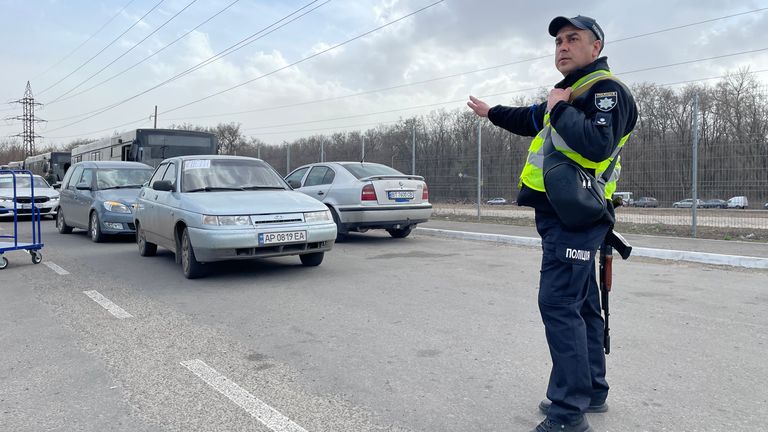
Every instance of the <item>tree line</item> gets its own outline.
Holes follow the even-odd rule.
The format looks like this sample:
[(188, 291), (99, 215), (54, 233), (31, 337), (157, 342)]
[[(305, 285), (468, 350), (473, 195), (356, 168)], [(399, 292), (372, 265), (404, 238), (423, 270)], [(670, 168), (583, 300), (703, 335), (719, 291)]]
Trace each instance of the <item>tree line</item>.
[[(768, 91), (748, 70), (740, 70), (712, 83), (695, 83), (677, 87), (646, 83), (631, 86), (639, 111), (638, 122), (622, 154), (622, 166), (619, 190), (633, 192), (635, 197), (654, 196), (664, 205), (691, 196), (693, 170), (694, 98), (698, 96), (698, 197), (703, 198), (724, 198), (745, 194), (751, 202), (762, 204), (768, 197)], [(482, 167), (481, 171), (483, 199), (500, 196), (514, 201), (518, 188), (518, 175), (525, 161), (530, 138), (513, 135), (476, 116), (462, 106), (448, 110), (444, 109), (363, 130), (312, 135), (277, 145), (267, 145), (257, 136), (245, 136), (239, 123), (222, 123), (212, 128), (188, 123), (174, 125), (170, 128), (207, 131), (218, 135), (219, 153), (261, 157), (282, 174), (306, 163), (337, 160), (358, 161), (364, 156), (365, 160), (390, 165), (405, 173), (411, 173), (413, 145), (415, 140), (415, 174), (424, 176), (430, 188), (430, 200), (448, 202), (475, 202), (478, 172), (478, 133), (482, 144)], [(0, 161), (23, 160), (23, 147), (16, 140), (0, 142)], [(515, 106), (527, 106), (544, 100), (547, 90), (542, 88), (535, 97), (519, 97), (504, 104)], [(79, 140), (58, 147), (68, 149), (87, 141)], [(38, 152), (55, 150), (56, 146)]]

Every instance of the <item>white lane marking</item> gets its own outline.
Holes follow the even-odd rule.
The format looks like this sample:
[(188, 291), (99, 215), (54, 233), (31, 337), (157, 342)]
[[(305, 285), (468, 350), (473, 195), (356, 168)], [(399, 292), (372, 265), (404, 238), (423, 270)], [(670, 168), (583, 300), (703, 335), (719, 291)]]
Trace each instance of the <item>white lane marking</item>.
[(307, 432), (306, 430), (289, 419), (224, 376), (220, 374), (201, 360), (197, 359), (186, 361), (180, 364), (185, 367), (199, 377), (208, 384), (231, 400), (250, 414), (274, 432)]
[(82, 292), (92, 299), (116, 317), (120, 319), (130, 318), (134, 317), (98, 292), (94, 290), (89, 291), (84, 291)]
[(60, 275), (66, 275), (70, 274), (70, 273), (61, 267), (56, 264), (52, 262), (51, 262), (46, 261), (42, 263), (45, 265), (55, 272)]

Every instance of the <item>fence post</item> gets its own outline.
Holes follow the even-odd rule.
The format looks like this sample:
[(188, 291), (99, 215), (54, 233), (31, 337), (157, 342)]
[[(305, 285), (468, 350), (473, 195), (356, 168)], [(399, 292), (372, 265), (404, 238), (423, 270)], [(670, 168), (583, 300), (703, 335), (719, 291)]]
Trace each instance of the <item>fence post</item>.
[(692, 148), (692, 228), (692, 237), (696, 238), (697, 222), (697, 208), (698, 198), (697, 181), (698, 159), (698, 145), (699, 133), (698, 129), (699, 107), (699, 101), (698, 94), (695, 94), (693, 102), (693, 109)]
[(290, 145), (288, 144), (286, 144), (286, 174), (287, 176), (290, 172)]
[(478, 221), (481, 221), (481, 199), (482, 177), (482, 157), (481, 153), (482, 129), (482, 123), (478, 122), (478, 140), (477, 147), (478, 155), (477, 178), (477, 215)]
[(416, 139), (415, 120), (413, 124), (412, 135), (412, 175), (416, 175)]

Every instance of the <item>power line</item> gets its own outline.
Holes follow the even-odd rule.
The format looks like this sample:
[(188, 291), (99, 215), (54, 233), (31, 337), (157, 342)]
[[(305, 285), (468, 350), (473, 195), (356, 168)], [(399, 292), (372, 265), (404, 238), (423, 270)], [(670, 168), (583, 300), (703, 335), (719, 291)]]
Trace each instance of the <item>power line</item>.
[[(550, 58), (551, 54), (539, 56), (496, 65), (423, 80), (404, 83), (392, 86), (369, 90), (346, 95), (275, 106), (266, 107), (234, 112), (181, 118), (172, 118), (168, 120), (178, 120), (195, 119), (215, 117), (222, 117), (281, 109), (333, 101), (337, 100), (393, 90), (440, 81), (444, 80), (506, 67), (529, 62)], [(677, 30), (703, 24), (759, 12), (767, 10), (768, 8), (760, 8), (740, 13), (727, 15), (723, 16), (681, 25), (630, 36), (614, 40), (612, 44)]]
[[(325, 131), (330, 130), (339, 130), (357, 127), (382, 125), (396, 123), (401, 121), (401, 119), (388, 121), (361, 123), (357, 124), (340, 126), (297, 130), (282, 131), (260, 132), (256, 136), (269, 135), (290, 134)], [(658, 86), (662, 87), (693, 83), (713, 80), (726, 78), (728, 75), (716, 76), (691, 80), (679, 81), (670, 83), (656, 84)], [(534, 89), (530, 88), (528, 89), (523, 89), (491, 95), (484, 95), (483, 97), (502, 95), (511, 93), (529, 91)], [(768, 72), (768, 69), (763, 69), (759, 70), (746, 72), (750, 74), (755, 74)], [(449, 103), (455, 103), (456, 101), (438, 103), (433, 105), (446, 105)], [(254, 130), (251, 128), (247, 129), (243, 129), (243, 131)], [(349, 117), (337, 118), (340, 119), (351, 118)], [(398, 111), (402, 110), (394, 110), (388, 112)], [(465, 101), (463, 99), (458, 102)]]
[(101, 108), (85, 113), (54, 120), (50, 122), (62, 121), (87, 116), (79, 120), (58, 128), (56, 130), (68, 127), (108, 111), (116, 107), (150, 92), (151, 91), (193, 72), (262, 38), (306, 15), (331, 1), (327, 0), (321, 4), (292, 18), (291, 17), (320, 0), (314, 0), (304, 6), (294, 11), (277, 21), (235, 44), (201, 62), (170, 78), (150, 88), (123, 100)]
[(79, 66), (74, 70), (58, 81), (51, 85), (46, 88), (38, 94), (39, 95), (44, 93), (57, 85), (78, 71), (83, 67), (89, 63), (113, 44), (134, 27), (137, 25), (147, 16), (163, 3), (166, 0), (161, 0), (156, 4), (138, 20), (130, 26), (122, 33), (114, 39), (93, 56)]
[[(250, 131), (257, 130), (309, 124), (363, 117), (415, 109), (419, 109), (461, 102), (467, 100), (463, 98), (459, 99), (439, 102), (430, 104), (426, 104), (376, 112), (359, 114), (325, 119), (296, 122), (273, 125), (262, 126), (244, 129), (244, 131)], [(759, 49), (743, 51), (739, 52), (680, 62), (638, 69), (630, 71), (617, 72), (616, 75), (627, 75), (659, 69), (685, 65), (739, 55), (750, 54), (768, 50), (768, 47)], [(479, 97), (484, 98), (537, 90), (544, 86), (538, 86), (529, 88), (503, 92), (493, 94), (479, 95)]]
[(48, 103), (51, 104), (60, 100), (65, 96), (76, 90), (85, 83), (89, 81), (96, 76), (140, 45), (149, 38), (160, 30), (186, 10), (199, 0), (192, 0), (180, 10), (138, 42), (134, 44), (127, 50), (97, 71), (66, 92), (62, 94), (50, 102)]
[(136, 0), (131, 0), (122, 7), (119, 11), (103, 24), (100, 28), (74, 49), (54, 64), (49, 67), (44, 71), (33, 78), (33, 81), (40, 77), (45, 75), (51, 70), (60, 64), (71, 56), (99, 33), (128, 7)]
[[(353, 94), (274, 107), (268, 109), (277, 109), (330, 101), (376, 92), (392, 88), (399, 88), (458, 76), (502, 67), (550, 57), (547, 55), (503, 64), (466, 72), (450, 75), (446, 77), (439, 77), (417, 82), (407, 83), (383, 89), (372, 90)], [(701, 24), (762, 11), (768, 8), (762, 8), (741, 13), (728, 15), (697, 22), (618, 39), (614, 43), (666, 32)], [(700, 59), (623, 72), (624, 75), (645, 71), (716, 59), (768, 50), (768, 48), (745, 51)], [(327, 119), (322, 121), (329, 121), (392, 112), (414, 109), (416, 107), (409, 107), (385, 111), (377, 113), (343, 117), (334, 119)], [(491, 97), (540, 89), (542, 86), (486, 95), (480, 97)], [(223, 91), (228, 91), (309, 59), (311, 56), (260, 77), (255, 78), (239, 85)], [(419, 108), (461, 102), (465, 101), (462, 99), (418, 106)], [(65, 138), (92, 134), (121, 127), (120, 125), (79, 135), (66, 136)], [(323, 51), (314, 55), (319, 55), (332, 49), (376, 30), (375, 29), (357, 37)], [(168, 119), (172, 120), (185, 120), (195, 118), (206, 118), (220, 115), (211, 115)], [(227, 115), (261, 111), (269, 108), (261, 108), (259, 109), (230, 113)], [(321, 121), (312, 121), (287, 124), (278, 126), (296, 125), (320, 122)], [(192, 104), (194, 102), (162, 112), (162, 115)], [(273, 125), (246, 129), (244, 130), (252, 130), (268, 128), (277, 126)], [(441, 2), (437, 2), (413, 13), (414, 14)], [(68, 125), (52, 130), (54, 132), (70, 125)], [(694, 82), (699, 80), (679, 82), (681, 83)], [(222, 93), (222, 92), (206, 97), (209, 98)], [(719, 77), (702, 79), (705, 80), (721, 78)], [(142, 119), (127, 124), (134, 124)], [(400, 17), (400, 20), (410, 16)]]
[(283, 67), (277, 69), (229, 88), (165, 111), (162, 113), (164, 114), (175, 111), (225, 93), (276, 73), (321, 55), (380, 30), (410, 17), (441, 3), (446, 0), (439, 0), (433, 3), (401, 17), (368, 31), (335, 45), (323, 50)]
[[(190, 30), (186, 32), (177, 38), (138, 62), (127, 68), (92, 86), (86, 89), (71, 95), (58, 99), (58, 102), (68, 100), (88, 92), (126, 73), (131, 70), (170, 47), (196, 30), (209, 22), (239, 2), (241, 0), (234, 0), (222, 9), (212, 16), (208, 18)], [(55, 101), (46, 104), (50, 105), (57, 102)]]

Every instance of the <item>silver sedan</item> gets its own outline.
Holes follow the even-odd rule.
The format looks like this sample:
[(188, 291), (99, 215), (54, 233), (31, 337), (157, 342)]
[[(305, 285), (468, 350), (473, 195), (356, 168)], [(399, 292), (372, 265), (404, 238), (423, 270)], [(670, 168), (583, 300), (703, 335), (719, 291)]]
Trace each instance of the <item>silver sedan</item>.
[(329, 210), (321, 203), (297, 192), (292, 191), (272, 167), (259, 159), (231, 156), (202, 156), (198, 155), (166, 159), (157, 168), (146, 186), (142, 188), (136, 205), (135, 220), (139, 253), (143, 256), (155, 255), (158, 245), (174, 251), (186, 278), (204, 276), (207, 262), (293, 255), (298, 255), (305, 266), (317, 266), (322, 262), (324, 253), (332, 248), (336, 235), (336, 228)]
[(385, 229), (393, 238), (403, 238), (408, 236), (418, 223), (427, 222), (432, 212), (432, 206), (429, 202), (428, 188), (422, 176), (404, 174), (388, 166), (376, 163), (358, 162), (328, 162), (303, 165), (292, 172), (285, 178), (291, 187), (322, 202), (331, 209), (334, 220), (337, 224), (340, 240), (350, 231), (364, 232), (370, 229)]

